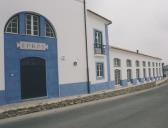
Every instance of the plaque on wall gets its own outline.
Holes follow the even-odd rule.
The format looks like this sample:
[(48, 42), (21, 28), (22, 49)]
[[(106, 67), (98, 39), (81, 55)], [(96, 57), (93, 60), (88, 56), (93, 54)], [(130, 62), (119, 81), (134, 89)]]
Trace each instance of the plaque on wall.
[(44, 51), (48, 50), (48, 45), (44, 43), (40, 43), (28, 42), (19, 42), (18, 44), (17, 42), (17, 47), (18, 49), (27, 50), (31, 50)]

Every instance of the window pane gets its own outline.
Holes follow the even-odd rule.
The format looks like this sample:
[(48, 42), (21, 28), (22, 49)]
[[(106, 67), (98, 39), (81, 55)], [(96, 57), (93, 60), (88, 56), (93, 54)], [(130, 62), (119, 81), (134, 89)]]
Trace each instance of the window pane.
[(52, 28), (50, 24), (46, 21), (46, 36), (51, 37), (55, 37), (54, 29)]
[(11, 18), (6, 26), (5, 31), (5, 32), (12, 33), (18, 33), (18, 16), (14, 16), (16, 17)]

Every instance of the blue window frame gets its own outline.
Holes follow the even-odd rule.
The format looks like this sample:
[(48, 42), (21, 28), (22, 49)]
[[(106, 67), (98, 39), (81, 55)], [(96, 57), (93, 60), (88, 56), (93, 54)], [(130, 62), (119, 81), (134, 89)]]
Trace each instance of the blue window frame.
[(104, 79), (104, 63), (96, 63), (96, 76), (98, 80), (103, 79)]

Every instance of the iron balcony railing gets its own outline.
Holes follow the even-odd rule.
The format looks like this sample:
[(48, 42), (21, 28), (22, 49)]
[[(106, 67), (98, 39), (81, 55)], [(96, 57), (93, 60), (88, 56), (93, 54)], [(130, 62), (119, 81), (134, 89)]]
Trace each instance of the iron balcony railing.
[(95, 54), (100, 54), (105, 55), (105, 50), (106, 52), (105, 48), (106, 50), (106, 46), (101, 44), (94, 44), (94, 50)]

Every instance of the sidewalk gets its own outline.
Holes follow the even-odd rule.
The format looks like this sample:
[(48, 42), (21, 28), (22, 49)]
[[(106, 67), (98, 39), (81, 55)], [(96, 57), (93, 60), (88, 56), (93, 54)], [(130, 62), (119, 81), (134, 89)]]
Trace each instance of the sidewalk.
[(39, 100), (23, 101), (25, 102), (11, 104), (0, 106), (0, 119), (4, 119), (6, 118), (18, 116), (36, 112), (48, 110), (58, 108), (72, 105), (77, 104), (103, 99), (116, 96), (127, 94), (133, 92), (135, 92), (151, 88), (159, 86), (167, 82), (168, 82), (168, 78), (166, 78), (162, 80), (156, 82), (156, 81), (153, 82), (135, 86), (136, 85), (130, 85), (126, 87), (116, 87), (115, 89), (104, 91), (88, 94), (78, 96), (74, 96), (61, 98), (43, 99)]

